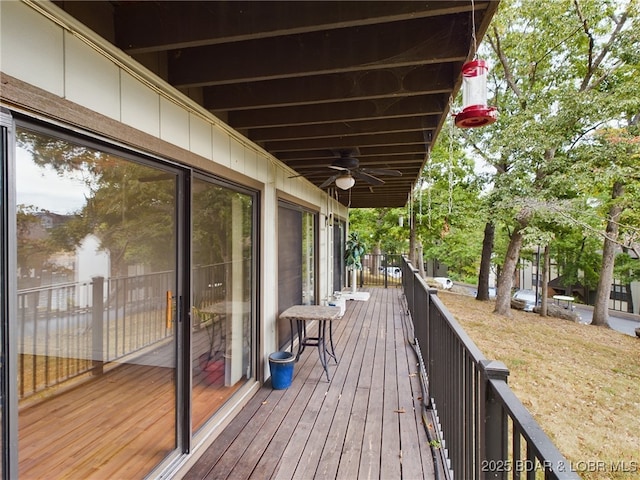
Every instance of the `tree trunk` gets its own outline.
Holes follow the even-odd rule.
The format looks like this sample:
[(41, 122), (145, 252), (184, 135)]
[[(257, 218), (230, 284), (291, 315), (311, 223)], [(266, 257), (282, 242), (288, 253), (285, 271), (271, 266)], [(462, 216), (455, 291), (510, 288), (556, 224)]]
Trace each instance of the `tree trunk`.
[(416, 259), (417, 265), (414, 265), (418, 268), (420, 277), (422, 278), (426, 278), (425, 268), (424, 270), (423, 250), (423, 246), (421, 241), (417, 241), (416, 244)]
[(478, 285), (476, 300), (489, 300), (489, 279), (495, 232), (495, 226), (493, 222), (489, 221), (485, 225), (481, 259), (479, 272)]
[(592, 321), (592, 325), (609, 326), (608, 321), (608, 309), (612, 283), (616, 248), (618, 236), (618, 221), (623, 209), (615, 200), (624, 193), (624, 185), (620, 182), (615, 182), (612, 191), (612, 198), (614, 201), (609, 211), (609, 217), (606, 228), (606, 235), (604, 241), (602, 257), (602, 264), (597, 289)]
[(511, 236), (502, 270), (498, 280), (495, 313), (507, 317), (511, 316), (511, 292), (513, 285), (513, 280), (516, 269), (523, 240), (522, 230), (527, 226), (532, 215), (532, 211), (525, 207), (517, 215), (518, 226)]
[(372, 248), (371, 265), (371, 273), (381, 273), (381, 266), (387, 267), (386, 262), (382, 263), (382, 252), (378, 243)]
[(550, 250), (549, 245), (545, 245), (543, 256), (542, 276), (542, 280), (540, 282), (540, 277), (538, 277), (538, 283), (541, 283), (542, 292), (541, 295), (541, 302), (540, 315), (546, 318), (547, 314), (548, 294), (548, 284), (547, 279), (549, 275), (550, 261)]
[(409, 260), (411, 264), (415, 267), (417, 267), (415, 260), (415, 249), (416, 241), (415, 222), (413, 222), (411, 218), (408, 219), (410, 231), (409, 240)]

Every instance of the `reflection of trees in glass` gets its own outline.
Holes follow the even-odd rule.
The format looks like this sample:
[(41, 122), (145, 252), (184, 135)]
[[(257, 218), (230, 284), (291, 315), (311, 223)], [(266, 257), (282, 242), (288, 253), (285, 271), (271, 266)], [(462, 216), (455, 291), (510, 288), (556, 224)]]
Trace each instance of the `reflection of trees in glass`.
[(193, 259), (194, 265), (210, 265), (228, 262), (231, 251), (229, 243), (230, 239), (230, 228), (232, 219), (231, 204), (231, 195), (234, 193), (227, 189), (203, 181), (195, 180), (194, 184), (193, 201)]
[[(242, 238), (243, 258), (251, 258), (252, 212), (252, 200), (250, 196), (235, 192), (227, 188), (195, 179), (193, 198), (193, 231), (192, 235), (193, 243), (193, 258), (194, 265), (210, 265), (228, 262), (231, 258), (231, 230), (233, 221), (242, 222)], [(232, 203), (235, 198), (240, 202), (241, 207), (236, 218), (233, 218)]]
[[(228, 297), (231, 293), (229, 287), (235, 282), (242, 283), (244, 296), (251, 293), (253, 206), (252, 197), (225, 187), (201, 180), (195, 179), (193, 185), (192, 216), (192, 251), (194, 270), (195, 303)], [(231, 261), (241, 247), (242, 265), (242, 278), (232, 278)], [(239, 229), (234, 239), (234, 228)], [(231, 244), (239, 241), (235, 246)]]
[(73, 251), (90, 232), (100, 239), (102, 249), (109, 252), (113, 275), (126, 275), (130, 265), (144, 265), (146, 270), (156, 271), (172, 268), (174, 253), (175, 177), (153, 168), (126, 160), (111, 154), (37, 132), (19, 129), (17, 133), (17, 142), (19, 147), (29, 152), (34, 163), (40, 166), (51, 166), (60, 177), (71, 172), (80, 173), (90, 192), (85, 205), (79, 211), (62, 222), (50, 226), (40, 221), (40, 228), (44, 228), (45, 238), (27, 233), (38, 224), (36, 212), (23, 209), (23, 217), (19, 219), (19, 235), (22, 239), (19, 266), (23, 268), (34, 268), (28, 257), (30, 250), (41, 248), (43, 258), (36, 261), (42, 266), (54, 251)]
[(315, 218), (315, 214), (308, 212), (302, 212), (302, 280), (303, 304), (311, 304), (315, 303)]
[(63, 220), (64, 217), (40, 210), (33, 206), (18, 205), (17, 214), (17, 262), (19, 269), (18, 288), (21, 289), (39, 286), (45, 272), (54, 270), (58, 267), (50, 261), (50, 257), (60, 249), (47, 237), (46, 224), (53, 224), (55, 220)]
[(101, 245), (110, 252), (113, 274), (126, 275), (126, 266), (143, 264), (151, 267), (152, 271), (171, 269), (175, 255), (174, 227), (175, 205), (175, 176), (159, 174), (158, 170), (110, 156), (105, 159), (105, 167), (84, 210), (88, 217), (94, 221), (94, 232), (101, 240)]

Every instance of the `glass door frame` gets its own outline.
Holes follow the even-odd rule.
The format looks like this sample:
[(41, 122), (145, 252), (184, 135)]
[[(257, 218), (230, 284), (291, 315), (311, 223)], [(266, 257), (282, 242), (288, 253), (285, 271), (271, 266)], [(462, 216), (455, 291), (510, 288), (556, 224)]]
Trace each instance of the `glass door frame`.
[[(192, 169), (161, 157), (140, 151), (117, 142), (51, 122), (44, 122), (16, 112), (7, 116), (9, 137), (7, 144), (8, 156), (14, 168), (8, 168), (7, 182), (10, 200), (2, 209), (3, 219), (8, 225), (8, 245), (1, 245), (7, 251), (9, 259), (7, 270), (2, 272), (3, 279), (17, 271), (17, 244), (15, 231), (17, 208), (16, 199), (15, 150), (16, 146), (15, 133), (18, 126), (119, 156), (125, 160), (152, 167), (176, 176), (174, 212), (175, 220), (175, 290), (173, 294), (176, 315), (175, 322), (175, 413), (174, 450), (148, 474), (163, 470), (191, 451), (190, 410), (190, 304), (188, 296), (190, 289), (190, 239), (191, 235), (190, 206)], [(8, 332), (3, 337), (6, 357), (5, 374), (2, 380), (7, 389), (7, 398), (3, 400), (3, 464), (4, 478), (17, 478), (19, 458), (18, 449), (18, 394), (16, 382), (10, 382), (5, 379), (17, 378), (17, 321), (6, 320), (2, 326)], [(8, 288), (2, 284), (8, 300), (7, 312), (16, 312), (17, 287), (14, 282), (7, 282)], [(5, 315), (5, 319), (11, 319), (11, 315)]]
[(17, 420), (18, 404), (17, 382), (10, 380), (17, 378), (17, 363), (14, 358), (17, 354), (15, 348), (17, 343), (16, 328), (10, 328), (10, 313), (16, 310), (17, 287), (15, 282), (8, 282), (10, 272), (17, 272), (17, 235), (15, 225), (16, 200), (15, 191), (15, 157), (13, 148), (15, 144), (15, 128), (11, 113), (2, 109), (0, 113), (0, 193), (2, 197), (0, 201), (0, 232), (2, 236), (0, 243), (0, 273), (3, 277), (0, 281), (0, 304), (2, 321), (0, 327), (0, 366), (1, 434), (2, 451), (1, 474), (2, 478), (18, 478), (18, 424)]
[[(192, 276), (194, 263), (192, 239), (193, 231), (193, 210), (192, 205), (194, 188), (193, 184), (197, 181), (224, 188), (236, 193), (242, 194), (251, 198), (252, 204), (251, 223), (252, 227), (251, 238), (252, 243), (251, 252), (251, 269), (252, 273), (251, 286), (251, 316), (250, 320), (251, 330), (250, 341), (251, 347), (249, 357), (251, 376), (245, 381), (265, 381), (260, 372), (260, 357), (261, 333), (259, 321), (260, 317), (259, 306), (259, 296), (260, 276), (259, 272), (261, 227), (260, 220), (261, 205), (260, 200), (260, 192), (256, 190), (217, 176), (210, 172), (197, 169), (193, 169), (190, 179), (190, 194), (188, 198), (190, 217), (189, 241), (191, 254), (188, 269)], [(199, 429), (194, 429), (190, 416), (189, 421), (192, 426), (190, 441), (190, 448), (207, 436), (206, 425), (215, 419), (215, 414)], [(196, 280), (191, 277), (188, 304), (185, 309), (193, 314), (191, 306), (195, 306), (195, 300)], [(187, 358), (185, 362), (185, 373), (189, 382), (193, 381), (193, 373), (191, 369), (192, 358)], [(191, 395), (193, 389), (190, 383), (189, 391)], [(194, 345), (190, 344), (190, 355)]]

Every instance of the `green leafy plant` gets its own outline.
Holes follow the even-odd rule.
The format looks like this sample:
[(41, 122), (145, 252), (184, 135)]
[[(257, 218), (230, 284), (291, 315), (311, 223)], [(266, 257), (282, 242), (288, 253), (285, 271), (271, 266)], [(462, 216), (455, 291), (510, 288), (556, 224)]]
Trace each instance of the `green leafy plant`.
[(362, 270), (362, 258), (364, 255), (366, 249), (366, 245), (360, 238), (358, 232), (351, 232), (346, 244), (345, 258), (346, 266), (351, 270)]

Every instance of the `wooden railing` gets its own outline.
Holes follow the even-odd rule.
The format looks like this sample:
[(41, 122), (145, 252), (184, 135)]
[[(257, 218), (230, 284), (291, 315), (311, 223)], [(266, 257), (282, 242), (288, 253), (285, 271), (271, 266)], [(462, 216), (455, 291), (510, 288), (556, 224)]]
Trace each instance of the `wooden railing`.
[(106, 279), (98, 276), (87, 282), (69, 283), (19, 290), (17, 315), (19, 399), (24, 399), (89, 373), (96, 375), (101, 374), (106, 363), (113, 362), (158, 343), (172, 335), (172, 326), (166, 324), (167, 312), (166, 292), (171, 291), (173, 272), (168, 271), (150, 274)]
[(484, 479), (580, 479), (569, 463), (539, 426), (507, 384), (509, 371), (502, 362), (487, 360), (463, 329), (438, 298), (436, 290), (430, 289), (405, 257), (402, 266), (402, 281), (408, 309), (413, 323), (416, 349), (420, 357), (421, 374), (426, 380), (428, 392), (424, 399), (424, 406), (437, 421), (441, 447), (448, 466), (447, 471), (450, 477), (467, 480)]

